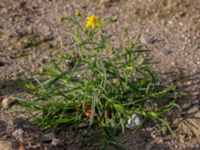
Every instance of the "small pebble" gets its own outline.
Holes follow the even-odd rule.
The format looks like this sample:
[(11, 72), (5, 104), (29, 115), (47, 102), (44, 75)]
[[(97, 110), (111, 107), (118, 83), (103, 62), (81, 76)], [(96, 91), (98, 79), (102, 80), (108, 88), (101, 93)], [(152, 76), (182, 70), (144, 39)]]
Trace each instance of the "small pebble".
[(60, 139), (54, 138), (53, 137), (51, 145), (52, 144), (54, 146), (59, 145), (61, 143)]
[(47, 133), (49, 134), (45, 134), (42, 140), (43, 143), (51, 143), (53, 138), (55, 138), (55, 134), (53, 133)]
[(8, 109), (11, 105), (12, 104), (17, 100), (15, 98), (11, 97), (6, 97), (2, 100), (1, 105), (2, 107), (7, 109), (7, 107)]
[(136, 114), (133, 114), (128, 120), (126, 126), (127, 128), (131, 129), (135, 129), (141, 126), (142, 125), (142, 121), (140, 117)]

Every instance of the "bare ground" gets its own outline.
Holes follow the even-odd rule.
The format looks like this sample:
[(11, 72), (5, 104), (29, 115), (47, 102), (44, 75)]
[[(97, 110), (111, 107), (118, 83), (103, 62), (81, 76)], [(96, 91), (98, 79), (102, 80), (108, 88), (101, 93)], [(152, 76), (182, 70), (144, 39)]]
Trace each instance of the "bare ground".
[[(64, 32), (66, 29), (66, 25), (60, 22), (60, 18), (71, 14), (78, 8), (84, 15), (90, 15), (95, 14), (106, 18), (108, 17), (117, 16), (117, 22), (111, 28), (115, 36), (113, 42), (117, 44), (124, 39), (124, 29), (127, 28), (131, 37), (135, 37), (142, 30), (141, 40), (145, 44), (152, 50), (150, 57), (158, 62), (154, 67), (166, 78), (170, 80), (180, 80), (177, 90), (182, 91), (188, 94), (182, 99), (177, 100), (183, 110), (171, 115), (174, 131), (174, 136), (168, 134), (162, 135), (157, 134), (152, 127), (148, 127), (134, 134), (128, 131), (123, 135), (118, 136), (119, 141), (128, 149), (133, 150), (169, 149), (190, 150), (200, 149), (200, 90), (199, 86), (200, 80), (200, 1), (194, 0), (123, 0), (99, 0), (56, 0), (26, 0), (0, 0), (0, 95), (2, 100), (7, 96), (11, 96), (15, 97), (22, 94), (22, 89), (14, 84), (14, 80), (23, 73), (22, 66), (27, 66), (33, 70), (39, 70), (38, 62), (48, 59), (56, 50), (57, 47), (65, 49), (68, 47), (67, 38)], [(25, 120), (19, 118), (24, 114), (18, 114), (13, 116), (9, 109), (5, 110), (2, 107), (0, 121), (0, 150), (5, 143), (12, 145), (12, 149), (18, 149), (21, 144), (27, 149), (62, 149), (77, 150), (79, 145), (79, 139), (84, 138), (84, 134), (78, 137), (67, 132), (56, 136), (52, 134), (43, 133), (36, 127)], [(55, 143), (59, 138), (59, 143)]]

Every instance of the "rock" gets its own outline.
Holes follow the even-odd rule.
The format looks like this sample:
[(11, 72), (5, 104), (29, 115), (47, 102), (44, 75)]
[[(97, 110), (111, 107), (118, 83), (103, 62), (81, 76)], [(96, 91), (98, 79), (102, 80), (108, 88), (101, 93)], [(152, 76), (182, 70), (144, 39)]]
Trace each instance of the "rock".
[(12, 134), (13, 138), (14, 136), (16, 140), (17, 139), (19, 142), (23, 142), (23, 135), (24, 131), (21, 129), (16, 129)]
[(12, 143), (10, 141), (6, 141), (0, 140), (0, 150), (13, 150), (12, 147)]
[(27, 150), (21, 145), (18, 150)]
[(19, 148), (19, 143), (17, 141), (10, 139), (12, 140), (7, 141), (9, 140), (0, 140), (0, 150), (15, 150)]
[(43, 137), (42, 142), (45, 143), (51, 143), (53, 138), (55, 138), (55, 134), (53, 133), (47, 133), (49, 134), (45, 134)]
[(165, 49), (164, 47), (163, 53), (164, 55), (168, 55), (172, 53), (172, 49), (168, 47), (166, 47)]
[(192, 106), (188, 111), (187, 109), (187, 114), (193, 116), (197, 118), (198, 116), (200, 119), (200, 114), (199, 109), (200, 111), (200, 106), (199, 105), (196, 105)]
[(111, 2), (111, 0), (100, 0), (99, 3), (99, 4), (103, 4), (103, 5), (107, 4)]
[(51, 145), (52, 144), (54, 146), (60, 145), (61, 144), (61, 140), (56, 138), (53, 138), (52, 141)]
[(142, 125), (142, 121), (140, 117), (136, 114), (134, 114), (130, 117), (129, 118), (127, 122), (126, 127), (130, 129), (135, 129), (141, 126)]
[(8, 108), (12, 105), (10, 104), (12, 104), (17, 100), (13, 97), (6, 97), (2, 100), (1, 105), (2, 107), (7, 109)]
[(140, 39), (143, 44), (153, 44), (157, 42), (155, 41), (159, 41), (154, 37), (153, 36), (149, 37), (141, 36), (141, 38)]

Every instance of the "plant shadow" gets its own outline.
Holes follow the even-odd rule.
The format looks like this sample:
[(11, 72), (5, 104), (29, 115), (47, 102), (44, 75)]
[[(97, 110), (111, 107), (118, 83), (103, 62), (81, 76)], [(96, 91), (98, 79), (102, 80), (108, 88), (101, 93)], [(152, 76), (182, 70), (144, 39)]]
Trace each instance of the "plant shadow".
[(17, 80), (0, 80), (0, 95), (1, 99), (3, 97), (11, 96), (15, 96), (14, 97), (24, 91), (24, 88), (21, 86), (19, 84)]

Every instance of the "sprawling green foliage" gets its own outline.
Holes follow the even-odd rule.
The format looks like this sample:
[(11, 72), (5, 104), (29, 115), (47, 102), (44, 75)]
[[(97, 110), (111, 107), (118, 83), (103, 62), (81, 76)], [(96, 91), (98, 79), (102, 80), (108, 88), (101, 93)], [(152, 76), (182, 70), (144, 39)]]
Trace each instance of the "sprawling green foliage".
[(68, 21), (71, 25), (70, 32), (66, 32), (73, 40), (70, 51), (65, 52), (61, 52), (47, 64), (43, 64), (44, 68), (44, 72), (32, 75), (32, 79), (37, 82), (25, 81), (22, 84), (33, 93), (35, 99), (30, 101), (26, 100), (19, 100), (24, 106), (40, 113), (33, 118), (38, 124), (46, 128), (57, 128), (73, 126), (78, 130), (83, 122), (86, 124), (85, 128), (90, 129), (94, 126), (98, 126), (100, 133), (99, 135), (103, 141), (105, 150), (109, 144), (117, 146), (117, 142), (113, 141), (110, 134), (107, 129), (109, 128), (116, 129), (120, 129), (124, 132), (128, 118), (133, 114), (137, 114), (145, 121), (150, 119), (161, 125), (162, 124), (168, 125), (163, 113), (170, 111), (176, 105), (174, 100), (167, 99), (166, 94), (174, 89), (174, 85), (165, 86), (161, 85), (156, 74), (151, 68), (151, 63), (147, 61), (146, 56), (149, 51), (146, 47), (142, 45), (139, 38), (130, 41), (123, 47), (118, 48), (112, 45), (109, 40), (110, 34), (105, 30), (104, 25), (110, 22), (107, 20), (98, 21), (98, 27), (89, 28), (85, 28), (82, 22), (80, 16), (73, 15), (72, 17), (64, 17), (61, 21)]

